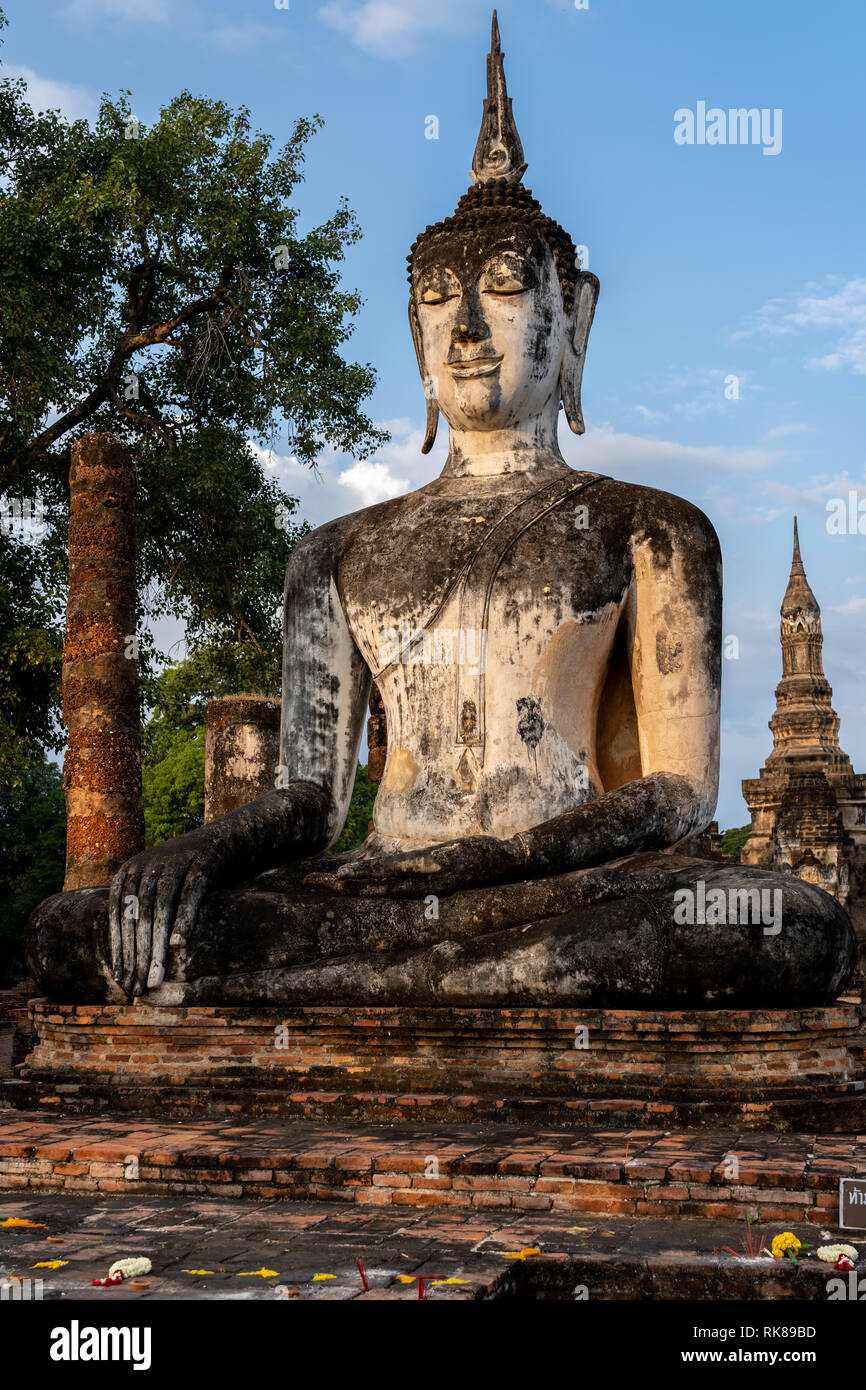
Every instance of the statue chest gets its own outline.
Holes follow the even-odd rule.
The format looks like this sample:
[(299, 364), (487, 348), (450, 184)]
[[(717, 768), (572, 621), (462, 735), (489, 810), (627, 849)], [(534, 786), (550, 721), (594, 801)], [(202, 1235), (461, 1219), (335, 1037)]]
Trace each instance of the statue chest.
[(359, 550), (341, 568), (341, 595), (353, 634), (379, 686), (387, 716), (389, 756), (375, 816), (378, 833), (413, 840), (439, 837), (459, 827), (467, 834), (484, 827), (496, 833), (554, 815), (599, 791), (594, 742), (597, 710), (628, 587), (629, 566), (611, 555), (600, 527), (591, 533), (575, 527), (573, 510), (556, 509), (510, 537), (506, 547), (487, 555), (464, 510), (444, 510), (427, 516), (407, 548), (404, 537), (380, 536), (376, 562), (368, 531), (368, 564), (362, 565)]
[(526, 646), (536, 647), (563, 624), (587, 619), (619, 600), (628, 581), (628, 564), (609, 552), (603, 528), (576, 525), (586, 510), (579, 499), (531, 496), (503, 488), (499, 495), (451, 497), (421, 493), (364, 512), (347, 534), (340, 562), (338, 582), (344, 610), (355, 641), (376, 678), (396, 661), (403, 665), (448, 665), (449, 643), (471, 661), (483, 643), (502, 652), (509, 663), (530, 658)]

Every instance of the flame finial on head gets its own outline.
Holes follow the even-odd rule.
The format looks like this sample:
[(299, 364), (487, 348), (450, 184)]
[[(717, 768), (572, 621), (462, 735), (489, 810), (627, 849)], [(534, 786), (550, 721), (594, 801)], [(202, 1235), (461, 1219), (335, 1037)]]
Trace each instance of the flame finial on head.
[(491, 50), (487, 57), (487, 96), (484, 102), (482, 122), (472, 164), (471, 176), (475, 184), (490, 182), (495, 179), (504, 179), (518, 184), (527, 167), (521, 142), (512, 113), (512, 101), (508, 95), (504, 70), (504, 57), (501, 46), (497, 14), (494, 9), (492, 23)]

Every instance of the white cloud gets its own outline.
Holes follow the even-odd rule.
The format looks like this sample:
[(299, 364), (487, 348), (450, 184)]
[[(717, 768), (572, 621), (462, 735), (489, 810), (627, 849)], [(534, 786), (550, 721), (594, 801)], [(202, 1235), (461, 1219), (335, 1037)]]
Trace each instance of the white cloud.
[[(764, 390), (742, 368), (734, 372), (732, 364), (724, 367), (676, 367), (645, 382), (641, 389), (659, 404), (657, 408), (650, 408), (638, 403), (631, 408), (651, 427), (676, 417), (689, 420), (711, 413), (727, 415), (738, 408), (736, 403), (742, 396)], [(730, 393), (735, 386), (737, 394), (732, 397)]]
[(791, 296), (773, 299), (761, 307), (734, 339), (740, 339), (759, 334), (779, 336), (809, 332), (815, 337), (825, 335), (835, 339), (826, 350), (808, 358), (808, 365), (832, 371), (847, 367), (859, 375), (866, 375), (866, 277), (854, 277), (846, 280), (839, 276), (830, 276), (821, 284), (812, 282)]
[(378, 450), (374, 459), (354, 462), (344, 454), (326, 449), (313, 468), (301, 463), (295, 456), (260, 447), (250, 439), (247, 446), (259, 460), (266, 473), (290, 495), (300, 500), (295, 519), (306, 519), (312, 526), (319, 526), (337, 517), (423, 486), (441, 472), (447, 453), (447, 427), (440, 429), (439, 441), (428, 456), (420, 453), (425, 431), (409, 419), (376, 420), (377, 426), (389, 432), (392, 440)]
[(846, 604), (833, 606), (833, 611), (840, 614), (847, 615), (866, 612), (866, 597), (859, 597), (853, 596), (844, 603)]
[(387, 464), (364, 459), (338, 476), (339, 484), (356, 492), (362, 505), (366, 507), (405, 493), (409, 488), (409, 480), (392, 474)]
[(259, 461), (265, 472), (275, 474), (284, 480), (284, 476), (302, 467), (298, 459), (294, 456), (280, 454), (272, 449), (261, 448), (255, 441), (247, 439), (247, 448)]
[(814, 433), (814, 428), (805, 424), (791, 423), (777, 426), (768, 430), (765, 436), (767, 439), (788, 437), (805, 433)]
[(641, 404), (638, 404), (633, 407), (634, 412), (640, 415), (643, 420), (650, 424), (663, 422), (669, 418), (670, 412), (654, 410)]
[(491, 14), (490, 0), (436, 0), (435, 4), (422, 0), (329, 0), (317, 12), (318, 18), (347, 37), (363, 50), (382, 58), (399, 58), (416, 51), (422, 38), (431, 33), (465, 31), (473, 26), (476, 16)]
[(692, 473), (699, 469), (708, 479), (719, 473), (748, 475), (775, 467), (783, 456), (777, 451), (756, 447), (694, 446), (616, 431), (610, 425), (588, 430), (582, 440), (561, 430), (560, 442), (566, 458), (574, 467), (591, 469), (619, 477), (654, 485), (659, 476), (684, 469)]
[[(846, 505), (850, 491), (857, 494), (858, 499), (866, 497), (866, 483), (859, 483), (846, 472), (833, 476), (826, 474), (811, 475), (800, 481), (793, 480), (789, 466), (781, 475), (751, 478), (748, 490), (726, 485), (711, 488), (708, 493), (715, 514), (747, 524), (762, 524), (795, 514), (820, 516), (823, 525), (827, 523), (829, 499), (842, 498)], [(781, 454), (780, 460), (788, 462)]]
[(26, 84), (26, 95), (28, 103), (35, 112), (59, 109), (65, 118), (71, 121), (82, 118), (90, 119), (96, 116), (98, 108), (97, 100), (83, 87), (73, 84), (41, 77), (28, 67), (19, 65), (3, 64), (2, 75), (12, 78), (22, 78)]

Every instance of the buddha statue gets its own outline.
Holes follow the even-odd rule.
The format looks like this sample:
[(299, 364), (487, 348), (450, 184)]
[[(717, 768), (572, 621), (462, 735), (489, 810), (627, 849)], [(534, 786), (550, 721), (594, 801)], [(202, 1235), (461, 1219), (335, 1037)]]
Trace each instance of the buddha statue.
[[(233, 812), (129, 859), (108, 887), (59, 894), (36, 909), (28, 928), (29, 967), (49, 997), (72, 1003), (145, 997), (161, 1004), (428, 1004), (448, 1006), (587, 1005), (621, 1008), (793, 1007), (835, 1000), (854, 968), (854, 936), (843, 908), (817, 887), (733, 863), (703, 862), (676, 847), (711, 823), (718, 792), (721, 660), (721, 556), (713, 526), (693, 504), (667, 493), (567, 466), (557, 442), (560, 408), (572, 432), (582, 434), (581, 380), (600, 282), (578, 262), (574, 243), (522, 185), (526, 165), (506, 86), (495, 13), (483, 117), (468, 190), (449, 219), (425, 229), (409, 255), (409, 320), (426, 399), (426, 453), (444, 415), (451, 443), (442, 474), (418, 490), (326, 523), (296, 544), (285, 577), (281, 749), (274, 790)], [(388, 754), (369, 837), (357, 852), (330, 853), (347, 816), (372, 680), (376, 681), (387, 716)]]

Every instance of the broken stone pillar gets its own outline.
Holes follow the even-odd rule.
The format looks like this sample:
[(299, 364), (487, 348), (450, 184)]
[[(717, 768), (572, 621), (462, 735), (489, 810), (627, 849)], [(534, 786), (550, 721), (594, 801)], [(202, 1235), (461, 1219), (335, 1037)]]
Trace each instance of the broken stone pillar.
[(63, 719), (69, 733), (63, 775), (67, 809), (67, 829), (65, 890), (108, 884), (119, 865), (144, 848), (141, 766), (141, 740), (136, 631), (136, 597), (135, 476), (128, 453), (108, 432), (83, 435), (72, 445), (70, 476), (69, 581), (62, 669)]
[(378, 783), (382, 780), (387, 756), (387, 721), (383, 701), (377, 685), (373, 683), (369, 701), (370, 717), (367, 724), (368, 746), (368, 762), (367, 773), (369, 781)]
[(204, 818), (206, 823), (244, 805), (275, 788), (279, 761), (280, 715), (280, 700), (255, 694), (241, 694), (215, 698), (208, 702), (206, 713), (205, 754), (205, 799)]

